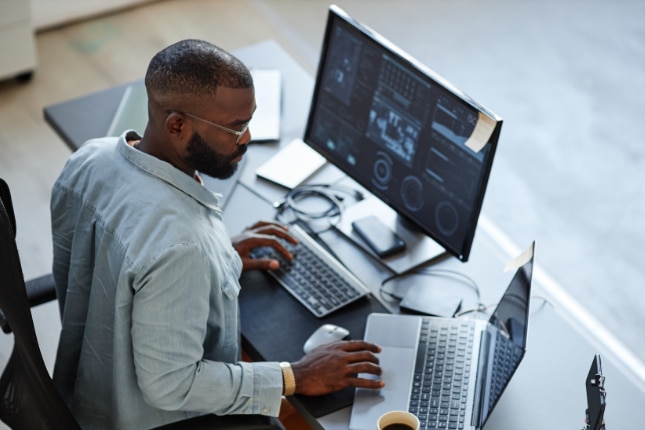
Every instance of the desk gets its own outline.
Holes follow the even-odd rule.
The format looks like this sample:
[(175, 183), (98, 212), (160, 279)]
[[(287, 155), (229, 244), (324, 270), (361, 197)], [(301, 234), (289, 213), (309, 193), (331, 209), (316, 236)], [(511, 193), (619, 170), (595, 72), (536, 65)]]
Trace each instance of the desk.
[[(640, 428), (645, 420), (645, 387), (614, 353), (606, 348), (556, 302), (538, 280), (534, 280), (527, 350), (525, 358), (489, 420), (485, 428), (499, 430), (536, 429), (558, 429), (577, 430), (582, 427), (586, 403), (584, 380), (594, 354), (601, 353), (608, 394), (606, 420), (611, 430)], [(242, 279), (243, 287), (240, 301), (243, 334), (246, 345), (256, 357), (268, 360), (294, 360), (299, 358), (302, 344), (315, 327), (327, 321), (349, 326), (355, 339), (363, 335), (365, 313), (375, 310), (397, 311), (397, 305), (380, 297), (378, 287), (390, 272), (350, 244), (338, 233), (331, 231), (323, 235), (324, 239), (363, 281), (373, 289), (372, 298), (321, 320), (308, 315), (281, 289), (277, 287), (263, 273), (246, 273)], [(274, 42), (269, 41), (234, 52), (250, 66), (280, 68), (284, 77), (283, 141), (276, 143), (252, 144), (248, 152), (246, 166), (235, 180), (237, 185), (226, 206), (224, 217), (230, 232), (236, 233), (261, 218), (270, 219), (274, 214), (272, 203), (282, 198), (285, 190), (256, 178), (254, 173), (257, 167), (280, 147), (303, 134), (313, 81), (310, 76)], [(87, 138), (98, 136), (106, 130), (125, 86), (121, 86), (45, 108), (45, 118), (73, 150)], [(511, 277), (501, 271), (509, 256), (504, 250), (489, 223), (480, 222), (469, 262), (464, 264), (452, 258), (438, 263), (438, 267), (459, 271), (475, 279), (480, 287), (482, 303), (496, 303)], [(313, 417), (328, 400), (295, 398), (296, 405), (315, 428), (334, 429), (347, 429), (350, 408), (346, 407), (319, 417)], [(402, 288), (412, 283), (424, 282), (433, 287), (445, 285), (464, 297), (464, 307), (473, 306), (476, 301), (471, 291), (444, 279), (415, 276), (393, 286)], [(343, 178), (332, 166), (326, 166), (311, 180), (317, 182), (334, 182)], [(539, 268), (540, 243), (536, 247), (536, 264)], [(538, 296), (546, 297), (552, 301), (547, 305)]]

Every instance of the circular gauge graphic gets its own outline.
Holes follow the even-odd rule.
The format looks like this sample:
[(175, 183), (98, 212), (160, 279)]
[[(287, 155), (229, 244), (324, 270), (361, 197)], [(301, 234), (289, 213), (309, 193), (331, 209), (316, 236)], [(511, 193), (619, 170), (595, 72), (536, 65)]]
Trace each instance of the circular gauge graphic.
[(392, 165), (393, 163), (391, 157), (384, 152), (380, 151), (377, 154), (377, 158), (373, 165), (373, 176), (372, 181), (375, 186), (382, 190), (387, 189), (392, 178)]
[(414, 176), (407, 176), (403, 181), (401, 187), (401, 195), (406, 208), (415, 212), (421, 209), (424, 205), (423, 186), (420, 180)]
[(446, 236), (452, 236), (457, 230), (459, 223), (459, 218), (458, 213), (454, 205), (446, 200), (438, 203), (435, 209), (435, 213), (436, 223), (440, 231)]

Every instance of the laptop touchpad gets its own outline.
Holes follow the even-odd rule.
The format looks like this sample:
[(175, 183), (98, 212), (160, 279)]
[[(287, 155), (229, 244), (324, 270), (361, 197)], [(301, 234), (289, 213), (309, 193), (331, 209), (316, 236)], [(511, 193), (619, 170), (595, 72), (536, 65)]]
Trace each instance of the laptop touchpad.
[(418, 333), (421, 319), (417, 317), (412, 317), (399, 315), (377, 314), (369, 315), (369, 321), (365, 335), (365, 340), (384, 347), (416, 348), (418, 341)]
[[(356, 389), (351, 418), (351, 429), (362, 430), (375, 429), (375, 424), (379, 416), (386, 412), (394, 410), (407, 410), (414, 365), (415, 353), (413, 349), (407, 348), (395, 348), (387, 347), (379, 355), (379, 361), (383, 371), (381, 377), (385, 383), (385, 387), (380, 390)], [(372, 379), (377, 379), (374, 375), (361, 374), (360, 376)]]

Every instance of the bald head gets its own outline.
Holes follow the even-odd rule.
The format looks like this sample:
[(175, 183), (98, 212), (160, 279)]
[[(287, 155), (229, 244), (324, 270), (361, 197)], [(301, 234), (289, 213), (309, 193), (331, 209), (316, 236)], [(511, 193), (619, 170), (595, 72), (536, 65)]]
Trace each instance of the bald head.
[(218, 87), (239, 88), (250, 88), (253, 84), (252, 77), (247, 67), (238, 59), (217, 46), (203, 40), (189, 39), (172, 44), (155, 55), (150, 62), (145, 78), (145, 83), (148, 93), (148, 97), (164, 110), (172, 109), (190, 111), (194, 107), (204, 104), (215, 97)]

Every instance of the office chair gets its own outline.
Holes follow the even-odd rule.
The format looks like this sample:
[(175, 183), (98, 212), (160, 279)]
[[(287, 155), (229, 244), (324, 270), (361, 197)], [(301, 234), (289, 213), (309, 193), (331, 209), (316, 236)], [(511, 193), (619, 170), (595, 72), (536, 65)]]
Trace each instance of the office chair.
[(56, 428), (73, 430), (80, 428), (55, 387), (46, 368), (37, 340), (15, 240), (15, 219), (7, 184), (0, 179), (1, 198), (0, 203), (0, 308), (4, 325), (14, 333), (14, 347), (8, 362), (0, 378), (0, 419), (13, 429), (49, 429)]
[[(27, 281), (25, 285), (30, 308), (56, 299), (54, 281), (52, 274), (46, 274), (46, 275)], [(5, 181), (0, 178), (0, 198), (5, 205), (10, 224), (12, 228), (14, 239), (16, 234), (16, 222), (9, 188)], [(10, 333), (11, 329), (2, 312), (0, 312), (0, 327), (4, 333)]]
[[(30, 309), (31, 305), (42, 303), (55, 298), (55, 293), (46, 291), (54, 285), (47, 285), (48, 275), (39, 279), (41, 283), (31, 290), (33, 296), (31, 301), (25, 284), (15, 239), (16, 229), (16, 222), (8, 186), (0, 177), (0, 318), (3, 330), (7, 333), (13, 332), (14, 348), (0, 379), (0, 419), (13, 429), (43, 430), (48, 429), (74, 430), (80, 427), (57, 390), (46, 368), (38, 343)], [(253, 415), (219, 417), (214, 415), (207, 415), (159, 427), (158, 430), (210, 430), (214, 429), (247, 430), (285, 430), (278, 419)]]

